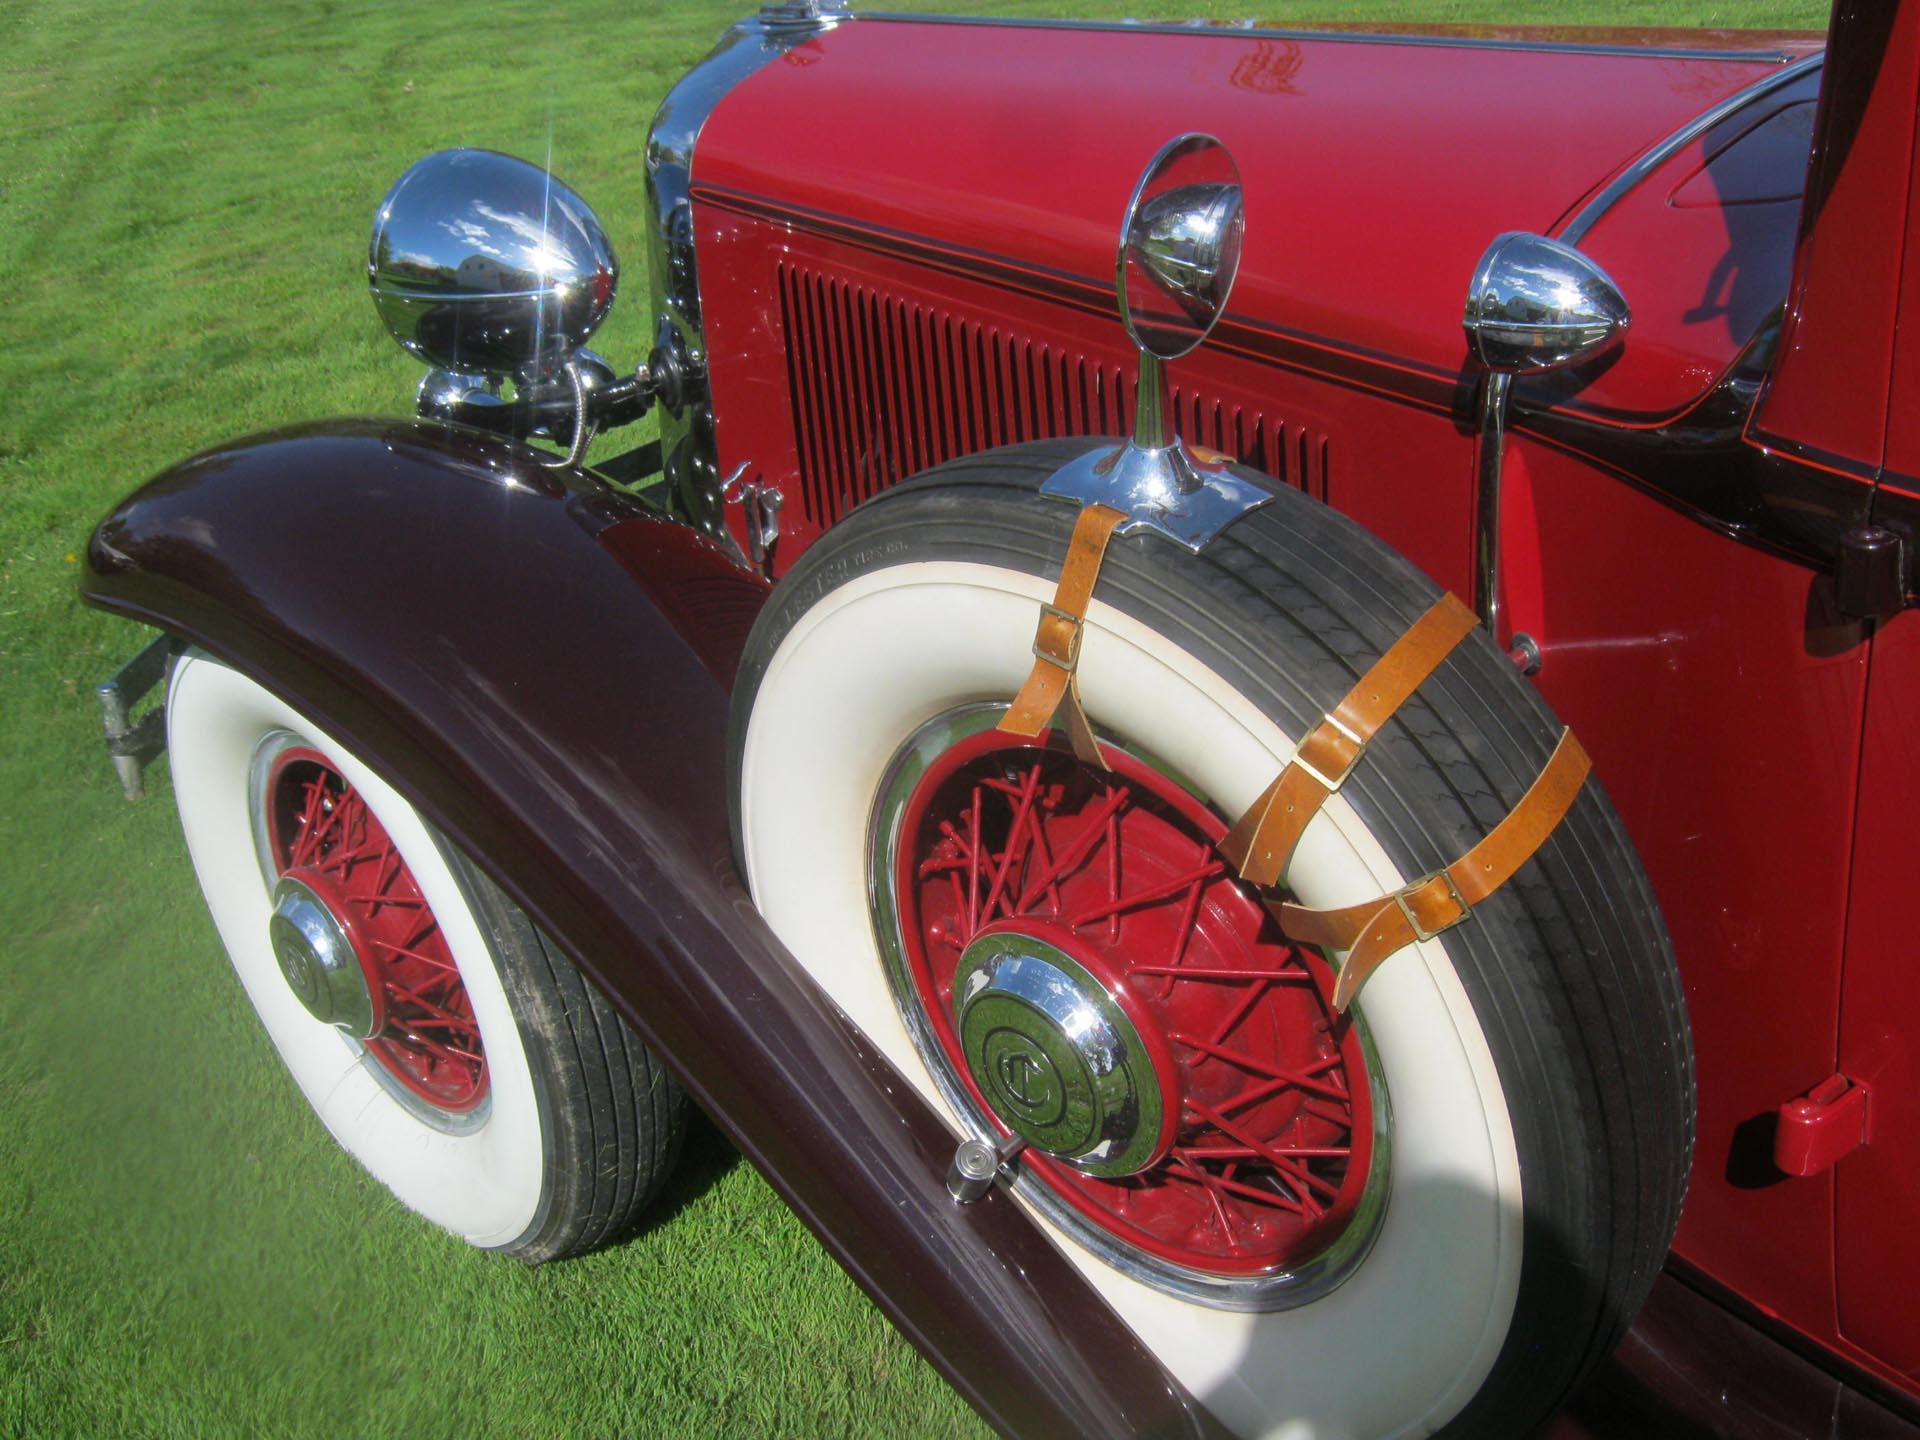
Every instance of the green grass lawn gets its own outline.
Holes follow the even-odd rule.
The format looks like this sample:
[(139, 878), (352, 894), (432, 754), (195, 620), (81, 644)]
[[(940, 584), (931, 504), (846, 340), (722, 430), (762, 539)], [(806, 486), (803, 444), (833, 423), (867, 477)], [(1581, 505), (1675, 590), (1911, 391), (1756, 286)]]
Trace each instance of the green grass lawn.
[[(146, 803), (121, 802), (100, 748), (90, 688), (144, 638), (138, 628), (78, 607), (73, 585), (88, 529), (116, 497), (167, 462), (234, 434), (324, 414), (406, 412), (419, 371), (380, 331), (360, 272), (372, 205), (407, 162), (433, 147), (477, 144), (545, 158), (596, 205), (628, 263), (622, 303), (596, 346), (617, 360), (637, 358), (647, 329), (640, 146), (658, 99), (749, 0), (438, 6), (318, 2), (127, 5), (85, 0), (0, 0), (0, 904), (0, 1434), (150, 1435), (977, 1434), (981, 1425), (709, 1127), (697, 1129), (685, 1167), (645, 1235), (607, 1254), (535, 1270), (471, 1251), (414, 1220), (335, 1148), (275, 1062), (203, 912), (159, 765)], [(1822, 25), (1819, 0), (1731, 3), (1386, 0), (1353, 6), (1232, 2), (1225, 9), (1273, 16)], [(973, 10), (1165, 16), (1189, 11), (1167, 0), (982, 2)]]

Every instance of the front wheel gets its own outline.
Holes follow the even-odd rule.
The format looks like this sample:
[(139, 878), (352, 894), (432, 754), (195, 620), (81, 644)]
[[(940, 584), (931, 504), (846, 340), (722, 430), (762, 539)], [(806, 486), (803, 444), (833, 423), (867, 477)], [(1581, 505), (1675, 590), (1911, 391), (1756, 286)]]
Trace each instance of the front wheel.
[[(1650, 891), (1614, 814), (1594, 783), (1532, 863), (1461, 925), (1388, 961), (1347, 1016), (1329, 1005), (1335, 958), (1291, 943), (1218, 853), (1229, 823), (1267, 784), (1301, 736), (1438, 597), (1424, 577), (1334, 511), (1287, 492), (1193, 556), (1147, 534), (1114, 540), (1088, 618), (1078, 674), (1106, 765), (1089, 766), (1052, 735), (1028, 742), (994, 728), (1028, 669), (1038, 603), (1049, 600), (1075, 512), (1035, 489), (1077, 446), (1045, 445), (969, 458), (881, 496), (827, 535), (777, 590), (750, 643), (736, 694), (733, 740), (739, 853), (758, 905), (804, 966), (961, 1133), (1026, 1137), (1014, 1192), (1167, 1367), (1242, 1436), (1517, 1435), (1550, 1411), (1616, 1340), (1657, 1272), (1675, 1221), (1691, 1145), (1691, 1060), (1676, 974)], [(1306, 905), (1348, 905), (1386, 892), (1461, 855), (1512, 807), (1551, 753), (1559, 727), (1486, 638), (1474, 636), (1391, 722), (1303, 838), (1286, 885)]]
[(493, 882), (448, 844), (376, 771), (260, 685), (203, 655), (191, 652), (176, 666), (168, 687), (167, 722), (174, 788), (193, 865), (230, 958), (283, 1061), (332, 1135), (408, 1207), (475, 1244), (539, 1262), (591, 1249), (627, 1232), (672, 1168), (686, 1107), (677, 1083), (594, 989)]

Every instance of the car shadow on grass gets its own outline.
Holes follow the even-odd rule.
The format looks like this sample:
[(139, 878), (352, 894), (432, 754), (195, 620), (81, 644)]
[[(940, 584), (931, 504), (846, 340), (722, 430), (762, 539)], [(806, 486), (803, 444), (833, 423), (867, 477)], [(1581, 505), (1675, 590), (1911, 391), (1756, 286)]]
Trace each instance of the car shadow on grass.
[(739, 1152), (698, 1106), (689, 1105), (687, 1122), (678, 1157), (664, 1186), (630, 1233), (617, 1242), (623, 1244), (644, 1239), (647, 1235), (672, 1223), (687, 1207), (697, 1204), (732, 1171), (745, 1162)]

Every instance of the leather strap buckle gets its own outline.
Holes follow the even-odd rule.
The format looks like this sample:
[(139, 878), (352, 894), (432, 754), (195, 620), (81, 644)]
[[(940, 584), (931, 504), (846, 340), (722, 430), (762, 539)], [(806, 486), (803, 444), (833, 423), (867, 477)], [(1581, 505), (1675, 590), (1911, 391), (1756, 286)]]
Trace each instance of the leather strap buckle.
[[(1431, 872), (1409, 885), (1393, 893), (1391, 897), (1418, 941), (1429, 941), (1466, 920), (1471, 914), (1471, 906), (1461, 893), (1448, 868), (1441, 868)], [(1437, 880), (1445, 884), (1448, 894), (1458, 913), (1431, 930), (1424, 927), (1411, 904), (1412, 897)]]
[[(1032, 648), (1032, 654), (1036, 658), (1069, 670), (1076, 669), (1084, 632), (1084, 618), (1052, 603), (1042, 601), (1040, 605), (1042, 616)], [(1067, 626), (1071, 637), (1064, 656), (1055, 653), (1045, 645), (1048, 618), (1059, 621)]]
[[(1370, 745), (1371, 737), (1359, 733), (1338, 719), (1336, 715), (1330, 713), (1325, 715), (1318, 726), (1303, 739), (1290, 763), (1316, 782), (1330, 795), (1338, 792), (1344, 781), (1354, 770)], [(1323, 728), (1330, 728), (1355, 747), (1353, 753), (1337, 775), (1329, 775), (1303, 757), (1317, 732)]]
[(1222, 843), (1221, 852), (1244, 878), (1261, 887), (1278, 884), (1309, 824), (1357, 766), (1377, 733), (1477, 624), (1475, 615), (1450, 593), (1439, 600), (1374, 662), (1347, 694), (1297, 744), (1294, 755), (1235, 823)]
[[(1541, 847), (1574, 805), (1592, 766), (1572, 731), (1564, 729), (1550, 759), (1516, 806), (1480, 842), (1452, 864), (1374, 900), (1337, 908), (1313, 908), (1292, 902), (1270, 903), (1285, 934), (1300, 942), (1348, 952), (1338, 974), (1332, 1001), (1335, 1011), (1344, 1011), (1367, 979), (1388, 958), (1410, 942), (1431, 940), (1467, 919), (1473, 907), (1503, 886)], [(1420, 914), (1449, 901), (1453, 911), (1437, 924), (1424, 923)]]
[[(1076, 756), (1085, 763), (1105, 770), (1107, 763), (1079, 695), (1076, 672), (1085, 630), (1084, 618), (1110, 537), (1127, 516), (1124, 512), (1095, 502), (1084, 507), (1075, 523), (1052, 602), (1043, 602), (1031, 652), (1035, 662), (997, 728), (1005, 732), (1034, 738), (1051, 724), (1061, 724)], [(1068, 627), (1063, 637), (1059, 625)]]

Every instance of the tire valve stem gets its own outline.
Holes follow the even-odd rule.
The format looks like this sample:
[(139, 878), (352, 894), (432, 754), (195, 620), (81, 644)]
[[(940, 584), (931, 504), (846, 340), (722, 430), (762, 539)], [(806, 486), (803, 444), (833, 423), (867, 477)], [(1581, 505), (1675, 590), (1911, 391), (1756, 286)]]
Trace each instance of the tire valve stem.
[(1028, 1142), (1020, 1135), (1008, 1135), (995, 1144), (978, 1138), (967, 1139), (957, 1147), (947, 1175), (947, 1188), (957, 1203), (972, 1203), (985, 1195), (1002, 1169), (1010, 1165)]

